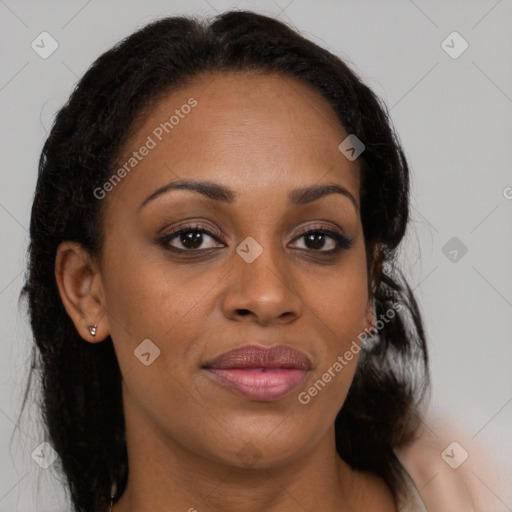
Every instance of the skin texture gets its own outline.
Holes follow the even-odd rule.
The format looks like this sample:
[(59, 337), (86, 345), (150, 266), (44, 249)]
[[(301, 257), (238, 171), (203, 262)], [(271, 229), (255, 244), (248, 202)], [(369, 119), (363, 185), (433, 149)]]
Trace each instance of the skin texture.
[[(79, 245), (65, 241), (58, 249), (55, 275), (66, 310), (85, 341), (94, 343), (111, 336), (123, 376), (123, 392), (130, 473), (127, 488), (113, 510), (118, 512), (186, 510), (209, 511), (236, 510), (240, 512), (314, 510), (339, 511), (396, 510), (390, 491), (380, 479), (353, 471), (335, 452), (334, 420), (345, 399), (357, 366), (358, 354), (305, 406), (298, 401), (298, 394), (311, 386), (347, 351), (360, 332), (372, 325), (374, 312), (369, 301), (365, 247), (359, 211), (359, 162), (348, 160), (337, 148), (347, 135), (326, 100), (310, 87), (288, 77), (244, 72), (203, 76), (160, 100), (140, 122), (119, 161), (120, 166), (146, 142), (156, 128), (192, 97), (198, 102), (160, 142), (153, 134), (156, 145), (104, 199), (104, 245), (100, 260), (93, 259)], [(284, 344), (305, 353), (313, 365), (301, 387), (273, 402), (250, 400), (213, 381), (200, 366), (207, 360), (247, 344), (271, 345)], [(233, 190), (237, 197), (230, 205), (187, 190), (172, 190), (139, 208), (142, 202), (161, 186), (179, 179), (211, 180)], [(157, 244), (156, 240), (174, 229), (197, 223), (219, 235), (217, 240), (204, 233), (200, 249), (186, 249), (178, 236), (168, 244), (189, 252), (179, 255)], [(330, 194), (302, 206), (291, 206), (287, 196), (292, 189), (321, 184), (337, 184), (351, 193), (357, 206), (341, 194)], [(333, 255), (323, 254), (335, 246), (335, 240), (326, 235), (324, 244), (308, 244), (301, 231), (322, 227), (352, 238), (354, 245)], [(146, 367), (133, 352), (147, 338), (159, 349), (161, 354)], [(250, 235), (264, 251), (249, 264), (235, 250)], [(91, 336), (87, 326), (98, 323), (96, 336)]]

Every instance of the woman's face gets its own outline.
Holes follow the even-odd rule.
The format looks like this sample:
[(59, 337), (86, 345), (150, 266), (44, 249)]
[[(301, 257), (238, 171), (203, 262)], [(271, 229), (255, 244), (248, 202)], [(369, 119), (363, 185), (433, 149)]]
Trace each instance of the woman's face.
[[(302, 83), (275, 75), (229, 73), (204, 76), (160, 101), (141, 123), (118, 164), (120, 182), (105, 189), (104, 245), (101, 260), (100, 275), (105, 314), (101, 321), (112, 337), (123, 378), (123, 395), (128, 436), (166, 448), (241, 467), (250, 464), (261, 467), (298, 459), (331, 435), (334, 419), (344, 401), (356, 369), (358, 336), (369, 325), (371, 310), (368, 303), (365, 247), (359, 210), (359, 162), (348, 160), (337, 147), (347, 136), (326, 100)], [(287, 368), (277, 360), (279, 368), (216, 370), (204, 366), (223, 353), (249, 345), (264, 347), (280, 345), (294, 349), (309, 360), (309, 370)], [(159, 190), (181, 179), (215, 184), (214, 192), (171, 188)], [(313, 192), (299, 194), (296, 190), (335, 184), (341, 191), (317, 195)], [(337, 235), (351, 239), (352, 246), (338, 248)], [(331, 379), (309, 391), (330, 368)], [(332, 370), (340, 355), (345, 362), (340, 371)], [(169, 238), (170, 233), (188, 227), (189, 231)], [(343, 356), (348, 350), (354, 357), (349, 361)]]

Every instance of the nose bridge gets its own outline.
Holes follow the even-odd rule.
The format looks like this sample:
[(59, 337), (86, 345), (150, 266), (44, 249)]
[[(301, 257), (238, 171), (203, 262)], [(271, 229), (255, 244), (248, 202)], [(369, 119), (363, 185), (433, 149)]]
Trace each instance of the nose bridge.
[(269, 283), (268, 281), (276, 282), (280, 283), (279, 289), (283, 286), (287, 278), (287, 271), (284, 267), (281, 255), (282, 249), (276, 245), (268, 234), (264, 239), (260, 236), (258, 237), (262, 243), (261, 245), (255, 238), (250, 236), (243, 240), (236, 248), (236, 254), (244, 261), (238, 263), (242, 270), (241, 275), (255, 282), (250, 285), (255, 289), (255, 285), (259, 283), (263, 284), (263, 289), (274, 283)]
[(225, 315), (232, 317), (250, 312), (261, 321), (267, 322), (274, 318), (301, 315), (301, 302), (291, 280), (292, 276), (288, 261), (289, 257), (281, 246), (273, 241), (273, 234), (268, 234), (264, 236), (260, 234), (256, 237), (248, 236), (236, 247), (236, 252), (233, 257), (234, 272), (225, 291), (224, 302)]

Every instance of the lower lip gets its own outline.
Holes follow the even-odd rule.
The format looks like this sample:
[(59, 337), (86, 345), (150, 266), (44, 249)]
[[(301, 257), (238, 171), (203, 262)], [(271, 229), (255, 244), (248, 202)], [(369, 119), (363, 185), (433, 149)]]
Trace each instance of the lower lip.
[(297, 369), (290, 369), (278, 368), (268, 369), (257, 368), (251, 369), (247, 368), (241, 369), (220, 369), (208, 368), (207, 372), (214, 377), (217, 381), (238, 393), (252, 400), (269, 401), (276, 400), (288, 394), (302, 382), (308, 371)]

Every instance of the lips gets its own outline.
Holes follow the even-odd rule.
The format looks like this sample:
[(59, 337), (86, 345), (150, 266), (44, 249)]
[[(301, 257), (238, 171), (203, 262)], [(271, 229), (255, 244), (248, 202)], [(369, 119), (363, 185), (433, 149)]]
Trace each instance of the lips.
[(269, 347), (250, 345), (227, 352), (204, 364), (202, 369), (217, 382), (238, 394), (253, 400), (267, 401), (276, 400), (288, 394), (303, 381), (307, 373), (311, 368), (311, 363), (307, 356), (300, 352), (284, 345)]

